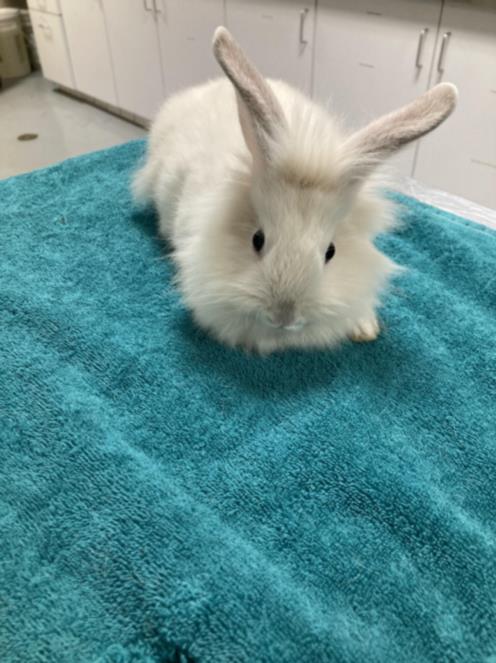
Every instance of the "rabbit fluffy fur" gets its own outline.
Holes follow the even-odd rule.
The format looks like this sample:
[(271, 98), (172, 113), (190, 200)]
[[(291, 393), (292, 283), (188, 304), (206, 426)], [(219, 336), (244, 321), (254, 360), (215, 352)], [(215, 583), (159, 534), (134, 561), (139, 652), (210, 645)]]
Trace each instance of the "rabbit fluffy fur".
[[(285, 83), (263, 79), (224, 28), (217, 29), (214, 39), (214, 52), (229, 79), (220, 79), (179, 93), (166, 101), (151, 128), (146, 162), (134, 179), (134, 196), (141, 201), (153, 201), (159, 213), (160, 232), (172, 245), (180, 292), (197, 322), (226, 344), (266, 353), (291, 347), (329, 347), (346, 338), (372, 340), (379, 330), (375, 312), (381, 292), (396, 265), (373, 245), (374, 236), (392, 227), (394, 216), (392, 208), (373, 182), (373, 171), (379, 160), (440, 123), (454, 104), (456, 90), (445, 84), (443, 109), (435, 98), (423, 102), (424, 113), (437, 115), (425, 126), (412, 104), (351, 136), (344, 136), (334, 119), (322, 108)], [(265, 243), (259, 252), (253, 246), (253, 235), (262, 230)], [(335, 246), (335, 255), (326, 264), (325, 255), (331, 243)]]

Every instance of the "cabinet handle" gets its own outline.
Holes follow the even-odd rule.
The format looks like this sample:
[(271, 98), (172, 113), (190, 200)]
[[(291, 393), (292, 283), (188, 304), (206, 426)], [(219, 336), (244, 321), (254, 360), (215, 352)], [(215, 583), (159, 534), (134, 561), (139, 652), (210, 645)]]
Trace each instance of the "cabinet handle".
[(425, 38), (429, 30), (428, 28), (425, 28), (420, 31), (417, 51), (415, 64), (417, 68), (422, 68), (423, 65), (421, 61), (424, 47)]
[(148, 6), (148, 0), (143, 0), (143, 6), (145, 11), (149, 12), (153, 12), (153, 10), (152, 8)]
[(305, 45), (309, 42), (304, 38), (304, 29), (306, 18), (310, 9), (306, 8), (300, 11), (299, 41), (301, 45)]
[(43, 32), (49, 36), (50, 38), (52, 35), (52, 30), (50, 26), (43, 24), (38, 24), (38, 27), (43, 30)]
[(439, 73), (443, 73), (444, 71), (445, 60), (446, 52), (446, 48), (449, 40), (451, 36), (451, 32), (445, 32), (443, 36), (442, 41), (438, 63), (437, 69)]
[(155, 13), (158, 14), (162, 13), (161, 9), (159, 9), (160, 0), (153, 0), (153, 4)]

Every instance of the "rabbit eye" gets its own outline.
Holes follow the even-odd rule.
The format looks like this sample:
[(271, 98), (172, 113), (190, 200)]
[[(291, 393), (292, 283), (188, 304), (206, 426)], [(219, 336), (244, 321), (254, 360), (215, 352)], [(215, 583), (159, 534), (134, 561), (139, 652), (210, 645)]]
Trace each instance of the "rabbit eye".
[(325, 254), (325, 261), (326, 263), (330, 261), (335, 254), (335, 245), (332, 243), (331, 243), (328, 248)]
[(258, 230), (253, 236), (252, 240), (253, 246), (256, 252), (260, 252), (264, 245), (265, 239), (265, 238), (264, 234), (262, 230)]

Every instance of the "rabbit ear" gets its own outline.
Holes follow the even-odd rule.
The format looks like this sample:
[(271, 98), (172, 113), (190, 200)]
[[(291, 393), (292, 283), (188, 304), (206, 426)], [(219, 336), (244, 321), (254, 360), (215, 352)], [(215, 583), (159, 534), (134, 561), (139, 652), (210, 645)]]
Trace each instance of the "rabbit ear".
[(219, 27), (215, 32), (213, 42), (214, 55), (227, 76), (233, 84), (237, 93), (238, 110), (240, 123), (245, 140), (253, 156), (255, 162), (266, 162), (270, 159), (271, 143), (275, 141), (279, 131), (287, 126), (283, 111), (276, 97), (267, 82), (244, 54), (229, 32), (223, 27)]
[(458, 95), (457, 88), (451, 83), (441, 83), (432, 88), (412, 102), (393, 112), (381, 117), (351, 136), (345, 144), (345, 153), (351, 154), (351, 162), (350, 171), (347, 175), (352, 180), (361, 180), (368, 175), (379, 162), (391, 155), (403, 146), (435, 129), (451, 114), (456, 105)]

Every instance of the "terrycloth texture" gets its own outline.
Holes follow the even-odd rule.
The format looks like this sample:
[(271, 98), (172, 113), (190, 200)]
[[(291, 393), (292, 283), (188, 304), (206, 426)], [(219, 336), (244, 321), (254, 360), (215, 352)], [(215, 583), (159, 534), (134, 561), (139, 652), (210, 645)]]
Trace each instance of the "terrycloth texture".
[(256, 663), (496, 661), (496, 504), (495, 309), (496, 234), (409, 199), (403, 199), (404, 229), (381, 242), (388, 253), (410, 269), (392, 288), (382, 312), (385, 330), (378, 342), (327, 352), (295, 352), (262, 358), (223, 348), (194, 326), (171, 284), (172, 268), (156, 235), (154, 213), (133, 211), (127, 181), (144, 148), (136, 142), (0, 183), (0, 268), (1, 474), (0, 659), (2, 663), (176, 661)]

